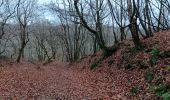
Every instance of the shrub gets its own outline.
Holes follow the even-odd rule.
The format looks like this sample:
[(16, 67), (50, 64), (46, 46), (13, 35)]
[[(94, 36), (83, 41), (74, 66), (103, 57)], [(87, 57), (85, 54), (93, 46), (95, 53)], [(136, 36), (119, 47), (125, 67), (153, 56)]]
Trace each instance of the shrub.
[(145, 81), (150, 82), (154, 79), (153, 73), (151, 71), (147, 71), (145, 74), (144, 79), (145, 77)]
[(160, 50), (157, 48), (155, 48), (151, 50), (150, 53), (152, 56), (149, 60), (149, 61), (151, 65), (151, 66), (155, 65), (158, 60), (157, 56), (160, 54)]
[(163, 95), (165, 92), (166, 94), (167, 87), (166, 89), (166, 85), (162, 84), (157, 85), (159, 86), (155, 86), (155, 89), (154, 87), (156, 95), (159, 97)]
[(150, 58), (149, 61), (151, 65), (151, 66), (155, 65), (158, 60), (155, 56), (154, 56)]
[(92, 70), (96, 68), (97, 67), (97, 63), (93, 63), (90, 68)]
[(162, 100), (170, 100), (170, 92), (168, 92), (164, 93), (161, 97), (164, 99)]
[(168, 91), (168, 89), (167, 85), (163, 84), (158, 84), (160, 85), (154, 85), (149, 87), (150, 91), (154, 92), (157, 96), (158, 97), (163, 99), (164, 100), (170, 100), (170, 91)]
[(139, 94), (140, 88), (139, 86), (135, 86), (131, 88), (131, 93), (134, 95), (136, 95), (138, 92)]
[(158, 48), (155, 48), (151, 50), (150, 54), (154, 56), (155, 56), (159, 55), (160, 51)]

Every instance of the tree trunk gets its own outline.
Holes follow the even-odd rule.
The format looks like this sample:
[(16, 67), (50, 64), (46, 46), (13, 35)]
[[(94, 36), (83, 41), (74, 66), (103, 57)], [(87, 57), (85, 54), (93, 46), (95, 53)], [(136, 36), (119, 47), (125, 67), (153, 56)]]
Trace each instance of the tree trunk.
[(123, 27), (120, 27), (121, 38), (120, 36), (121, 40), (121, 41), (125, 40), (126, 37), (125, 32)]
[[(128, 14), (130, 23), (129, 27), (131, 32), (133, 41), (136, 48), (139, 49), (141, 48), (140, 38), (139, 37), (137, 23), (137, 15), (136, 17), (137, 13), (135, 8), (135, 4), (134, 0), (133, 3), (132, 2), (131, 0), (127, 0), (128, 8)], [(132, 4), (134, 4), (133, 5), (133, 9), (132, 7)]]
[(20, 26), (21, 32), (21, 47), (19, 51), (19, 54), (17, 58), (17, 62), (20, 62), (21, 57), (24, 57), (24, 49), (28, 41), (26, 41), (26, 26), (22, 25), (24, 26)]
[(17, 62), (19, 63), (21, 58), (23, 54), (24, 47), (23, 47), (19, 50), (19, 54), (17, 58)]
[[(137, 28), (137, 24), (136, 19), (132, 19), (131, 25), (129, 26), (132, 36), (134, 44), (137, 49), (140, 49), (141, 47), (140, 39), (139, 36)], [(133, 24), (132, 25), (132, 23), (133, 23)]]
[(151, 19), (149, 15), (149, 6), (148, 2), (149, 4), (149, 0), (145, 0), (145, 4), (146, 8), (145, 6), (146, 10), (145, 9), (146, 13), (146, 17), (148, 22), (148, 33), (149, 31), (148, 37), (154, 36), (153, 35), (151, 27)]

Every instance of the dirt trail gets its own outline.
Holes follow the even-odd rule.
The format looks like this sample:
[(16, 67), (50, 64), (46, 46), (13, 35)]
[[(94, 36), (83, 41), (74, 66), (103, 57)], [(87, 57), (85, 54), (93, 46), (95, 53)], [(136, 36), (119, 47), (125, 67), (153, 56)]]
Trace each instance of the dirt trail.
[[(62, 63), (55, 62), (45, 66), (42, 66), (40, 63), (38, 66), (27, 62), (22, 62), (21, 64), (17, 64), (15, 63), (5, 67), (1, 68), (0, 75), (0, 99), (15, 100), (28, 100), (26, 99), (33, 100), (56, 100), (54, 99), (61, 100), (59, 99), (66, 100), (118, 100), (116, 99), (121, 98), (127, 100), (128, 100), (128, 98), (126, 98), (126, 93), (128, 93), (127, 88), (132, 85), (132, 83), (128, 81), (131, 77), (131, 81), (136, 80), (140, 80), (141, 75), (139, 71), (128, 72), (124, 70), (119, 70), (112, 68), (116, 71), (111, 75), (108, 73), (101, 73), (93, 71), (87, 70), (89, 69), (82, 70), (72, 67), (68, 67), (71, 65)], [(133, 84), (135, 84), (140, 84), (140, 81), (137, 82)], [(138, 73), (139, 74), (134, 74), (134, 73)], [(129, 100), (132, 99), (130, 97)]]
[(51, 64), (47, 66), (37, 66), (33, 64), (27, 63), (22, 63), (20, 64), (14, 64), (10, 66), (4, 66), (4, 68), (1, 68), (0, 77), (0, 98), (3, 99), (15, 99), (13, 98), (20, 99), (31, 99), (35, 98), (40, 100), (43, 99), (54, 99), (58, 98), (67, 99), (75, 99), (73, 100), (79, 99), (82, 94), (87, 95), (82, 92), (81, 83), (80, 85), (77, 79), (77, 78), (82, 76), (78, 75), (75, 75), (74, 71), (68, 70), (66, 69), (68, 69), (65, 64), (61, 63)]

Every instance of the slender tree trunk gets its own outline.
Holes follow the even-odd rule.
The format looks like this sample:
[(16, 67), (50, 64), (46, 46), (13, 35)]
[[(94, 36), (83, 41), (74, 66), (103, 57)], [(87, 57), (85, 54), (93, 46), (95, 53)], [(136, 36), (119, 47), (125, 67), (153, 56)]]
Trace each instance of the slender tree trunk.
[(157, 27), (157, 31), (160, 31), (160, 26), (162, 18), (162, 14), (163, 6), (163, 0), (160, 0), (160, 6), (159, 15)]
[(19, 50), (19, 54), (17, 58), (17, 62), (20, 62), (21, 57), (24, 57), (24, 49), (26, 45), (26, 33), (25, 26), (21, 26), (21, 48)]
[(25, 45), (22, 45), (21, 49), (19, 50), (19, 54), (17, 58), (17, 62), (19, 63), (21, 58), (23, 55), (23, 53)]
[(120, 36), (121, 40), (121, 41), (125, 40), (125, 34), (124, 27), (120, 27), (121, 38)]
[(131, 32), (134, 44), (137, 49), (140, 49), (141, 47), (140, 38), (139, 37), (137, 24), (137, 20), (136, 13), (137, 13), (135, 9), (134, 10), (135, 6), (134, 5), (135, 5), (133, 1), (133, 6), (132, 5), (132, 1), (131, 0), (127, 0), (128, 8), (128, 14), (130, 23), (129, 27)]
[(151, 19), (149, 15), (150, 15), (149, 12), (149, 3), (148, 5), (149, 1), (150, 0), (145, 0), (145, 5), (146, 11), (145, 9), (146, 13), (146, 17), (148, 22), (148, 28), (149, 36), (148, 37), (154, 36), (153, 35), (151, 27)]
[(95, 37), (94, 37), (93, 50), (94, 55), (97, 51), (97, 42)]

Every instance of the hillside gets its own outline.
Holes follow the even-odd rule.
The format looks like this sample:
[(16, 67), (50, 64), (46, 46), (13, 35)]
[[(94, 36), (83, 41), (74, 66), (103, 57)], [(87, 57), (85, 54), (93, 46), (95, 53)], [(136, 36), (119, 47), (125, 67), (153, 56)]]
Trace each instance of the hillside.
[(0, 99), (11, 99), (13, 100), (24, 99), (34, 100), (32, 99), (41, 100), (77, 100), (154, 100), (161, 99), (163, 93), (158, 96), (154, 89), (149, 89), (152, 87), (154, 88), (161, 85), (166, 85), (166, 89), (163, 90), (159, 89), (160, 92), (169, 92), (170, 76), (170, 31), (162, 31), (164, 32), (155, 33), (154, 37), (142, 40), (143, 50), (137, 50), (135, 49), (131, 40), (127, 40), (121, 43), (119, 49), (113, 55), (106, 59), (100, 61), (101, 51), (94, 55), (91, 55), (75, 63), (67, 63), (55, 61), (50, 63), (51, 64), (44, 65), (39, 62), (30, 62), (24, 61), (20, 63), (16, 63), (12, 61), (8, 60), (0, 60)]

